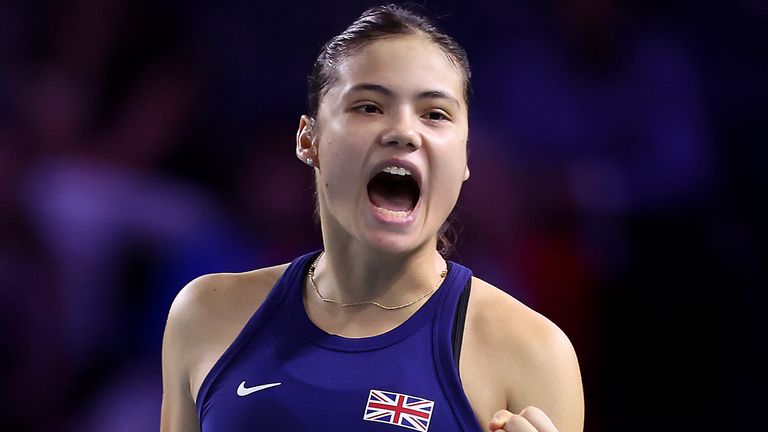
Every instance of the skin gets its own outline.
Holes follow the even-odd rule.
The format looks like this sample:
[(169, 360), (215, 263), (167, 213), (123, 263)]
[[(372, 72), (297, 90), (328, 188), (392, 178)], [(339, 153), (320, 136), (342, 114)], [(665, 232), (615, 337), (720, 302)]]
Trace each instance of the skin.
[[(404, 304), (440, 283), (439, 274), (447, 265), (435, 249), (437, 231), (456, 203), (462, 183), (470, 177), (465, 153), (468, 130), (467, 102), (463, 100), (463, 75), (434, 43), (418, 34), (375, 41), (342, 63), (334, 82), (321, 99), (317, 119), (301, 118), (297, 135), (296, 156), (304, 162), (310, 157), (316, 178), (325, 253), (317, 265), (315, 281), (322, 295), (343, 302), (373, 300), (390, 305)], [(479, 279), (473, 278), (459, 369), (464, 388), (480, 426), (489, 431), (574, 432), (583, 430), (583, 397), (578, 362), (570, 341), (554, 324), (499, 289)], [(181, 291), (171, 307), (163, 345), (163, 401), (161, 431), (199, 430), (193, 402), (204, 378), (267, 295), (287, 266), (283, 265), (244, 273), (208, 275), (195, 280)], [(429, 297), (406, 308), (390, 311), (368, 305), (345, 308), (320, 301), (305, 282), (304, 302), (309, 318), (324, 331), (348, 337), (363, 337), (384, 333), (405, 322)], [(393, 159), (409, 162), (421, 175), (421, 202), (407, 224), (380, 218), (368, 197), (366, 184), (383, 162)]]

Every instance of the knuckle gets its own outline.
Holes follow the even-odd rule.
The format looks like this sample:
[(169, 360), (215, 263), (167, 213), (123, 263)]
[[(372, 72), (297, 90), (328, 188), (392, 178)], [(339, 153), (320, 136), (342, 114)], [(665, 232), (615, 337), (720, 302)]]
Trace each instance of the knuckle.
[(508, 413), (509, 413), (509, 411), (502, 409), (503, 410), (498, 410), (494, 415), (494, 417), (497, 417), (502, 416)]
[(520, 413), (521, 416), (534, 415), (539, 415), (543, 412), (540, 409), (534, 406), (526, 406)]
[(502, 422), (506, 420), (509, 416), (513, 415), (512, 413), (506, 410), (500, 410), (495, 413), (493, 417), (493, 421)]
[(507, 425), (517, 428), (519, 428), (525, 425), (526, 421), (522, 416), (518, 415), (511, 415), (507, 420)]

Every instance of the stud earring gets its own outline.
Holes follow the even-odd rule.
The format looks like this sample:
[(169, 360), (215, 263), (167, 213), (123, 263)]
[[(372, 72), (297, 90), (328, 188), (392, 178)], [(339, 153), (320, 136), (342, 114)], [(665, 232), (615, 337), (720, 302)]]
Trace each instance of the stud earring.
[(310, 166), (313, 166), (313, 159), (311, 158), (306, 158), (306, 164)]

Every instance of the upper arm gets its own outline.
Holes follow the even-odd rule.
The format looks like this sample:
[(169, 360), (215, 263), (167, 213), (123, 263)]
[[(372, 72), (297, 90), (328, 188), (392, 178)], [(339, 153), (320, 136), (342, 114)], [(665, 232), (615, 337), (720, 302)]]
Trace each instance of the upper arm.
[(234, 340), (251, 316), (256, 311), (287, 266), (283, 265), (245, 273), (204, 275), (194, 280), (181, 290), (171, 306), (163, 338), (162, 357), (163, 393), (161, 413), (161, 432), (200, 431), (195, 402), (201, 384), (215, 363)]
[(163, 338), (162, 353), (162, 376), (163, 388), (160, 432), (198, 431), (199, 427), (195, 404), (191, 394), (189, 377), (191, 356), (189, 350), (192, 344), (187, 343), (194, 324), (194, 313), (193, 308), (195, 300), (195, 280), (181, 291), (174, 301), (170, 309)]
[(493, 360), (487, 363), (490, 375), (484, 379), (499, 383), (508, 411), (518, 415), (526, 406), (534, 406), (545, 412), (561, 432), (583, 432), (584, 408), (583, 392), (578, 362), (573, 346), (565, 333), (549, 320), (493, 286), (478, 280), (478, 302), (475, 310), (476, 332), (483, 335), (479, 339), (484, 352)]
[(536, 334), (537, 340), (531, 341), (524, 354), (527, 373), (512, 381), (512, 386), (508, 387), (508, 402), (510, 411), (517, 413), (527, 406), (536, 406), (545, 412), (555, 424), (560, 432), (583, 432), (584, 412), (584, 404), (582, 384), (577, 357), (570, 341), (562, 331), (548, 320)]

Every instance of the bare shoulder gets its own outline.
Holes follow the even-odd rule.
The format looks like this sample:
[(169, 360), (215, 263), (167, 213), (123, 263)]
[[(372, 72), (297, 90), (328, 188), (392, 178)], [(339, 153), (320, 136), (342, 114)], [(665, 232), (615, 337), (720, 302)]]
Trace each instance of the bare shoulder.
[[(203, 379), (213, 365), (237, 336), (249, 319), (265, 299), (288, 265), (288, 264), (241, 273), (221, 273), (204, 275), (195, 279), (181, 289), (170, 308), (163, 344), (164, 354), (163, 368), (169, 367), (179, 369), (180, 375), (186, 376), (190, 390), (190, 395), (194, 398)], [(167, 363), (165, 357), (166, 351), (169, 358)]]
[(558, 354), (573, 353), (573, 347), (563, 331), (547, 318), (500, 289), (478, 278), (473, 278), (472, 285), (472, 306), (469, 310), (472, 320), (478, 327), (486, 342), (505, 342), (504, 346), (515, 345), (515, 351), (522, 355), (530, 356), (536, 360)]
[(259, 305), (264, 300), (287, 266), (283, 265), (265, 268), (242, 273), (220, 273), (203, 275), (193, 280), (180, 290), (171, 306), (169, 314), (169, 320), (179, 321), (186, 327), (193, 327), (201, 324), (206, 327), (212, 323), (239, 321), (240, 315), (245, 313), (252, 314), (254, 310), (248, 310), (250, 306)]
[(583, 394), (578, 362), (573, 346), (564, 332), (548, 319), (500, 289), (478, 278), (473, 278), (465, 331), (465, 345), (462, 349), (462, 361), (472, 362), (474, 367), (481, 367), (486, 372), (473, 375), (478, 391), (480, 382), (497, 383), (496, 399), (487, 403), (495, 404), (497, 409), (507, 409), (516, 414), (527, 406), (537, 406), (550, 416), (561, 432), (581, 431), (583, 427)]

